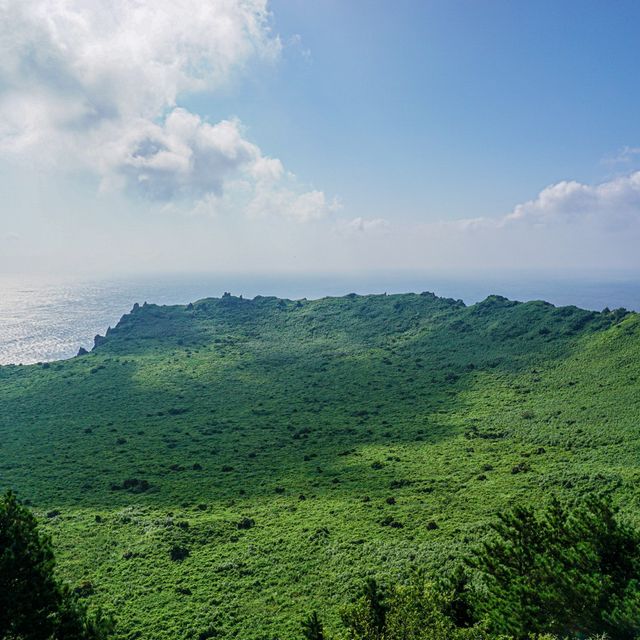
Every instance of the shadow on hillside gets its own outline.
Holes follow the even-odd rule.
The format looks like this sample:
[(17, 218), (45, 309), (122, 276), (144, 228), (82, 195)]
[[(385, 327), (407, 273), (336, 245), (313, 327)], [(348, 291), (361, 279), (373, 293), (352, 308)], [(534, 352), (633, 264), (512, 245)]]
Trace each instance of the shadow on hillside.
[(189, 307), (141, 308), (126, 318), (93, 354), (42, 368), (36, 366), (2, 371), (2, 475), (5, 483), (38, 505), (110, 507), (134, 502), (158, 506), (197, 502), (205, 494), (211, 502), (271, 495), (281, 486), (289, 493), (297, 486), (317, 492), (342, 491), (332, 480), (343, 474), (371, 477), (371, 465), (386, 460), (354, 462), (354, 455), (401, 445), (429, 446), (463, 434), (464, 426), (449, 417), (464, 414), (467, 396), (482, 375), (499, 379), (508, 386), (510, 377), (526, 372), (541, 371), (570, 356), (585, 335), (609, 327), (616, 317), (541, 303), (517, 304), (496, 296), (471, 307), (433, 295), (353, 296), (300, 303), (266, 298), (246, 302), (236, 298), (201, 301)]

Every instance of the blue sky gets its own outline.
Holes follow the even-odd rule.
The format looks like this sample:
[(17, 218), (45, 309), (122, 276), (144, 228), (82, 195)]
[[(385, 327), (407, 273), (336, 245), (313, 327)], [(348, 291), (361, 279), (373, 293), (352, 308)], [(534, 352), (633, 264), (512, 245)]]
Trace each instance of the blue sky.
[(441, 271), (637, 272), (640, 264), (635, 248), (640, 237), (640, 87), (638, 80), (640, 5), (634, 2), (415, 1), (188, 0), (181, 11), (167, 1), (133, 3), (129, 0), (10, 0), (0, 8), (0, 117), (0, 197), (0, 268), (6, 271), (28, 270), (99, 273), (170, 270), (284, 271), (305, 272), (401, 269)]
[(418, 217), (497, 215), (507, 212), (518, 202), (532, 198), (545, 186), (566, 178), (590, 182), (605, 179), (612, 169), (600, 163), (604, 157), (638, 141), (640, 86), (637, 82), (639, 5), (634, 3), (574, 2), (390, 2), (368, 1), (314, 3), (292, 0), (272, 3), (277, 25), (286, 34), (301, 32), (312, 57), (309, 64), (287, 51), (283, 72), (261, 90), (258, 101), (233, 105), (269, 149), (306, 174), (339, 193), (361, 213), (384, 206), (384, 214)]

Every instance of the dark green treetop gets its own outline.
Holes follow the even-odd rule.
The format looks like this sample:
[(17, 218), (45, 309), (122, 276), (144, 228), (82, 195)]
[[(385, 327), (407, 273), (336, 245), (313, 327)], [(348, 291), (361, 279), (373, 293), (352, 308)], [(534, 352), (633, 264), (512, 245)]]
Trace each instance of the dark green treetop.
[(113, 629), (113, 621), (99, 612), (94, 615), (89, 615), (86, 608), (68, 587), (60, 582), (55, 575), (55, 559), (49, 538), (40, 531), (36, 519), (30, 511), (19, 503), (15, 495), (10, 490), (0, 501), (0, 640), (104, 640), (109, 637)]

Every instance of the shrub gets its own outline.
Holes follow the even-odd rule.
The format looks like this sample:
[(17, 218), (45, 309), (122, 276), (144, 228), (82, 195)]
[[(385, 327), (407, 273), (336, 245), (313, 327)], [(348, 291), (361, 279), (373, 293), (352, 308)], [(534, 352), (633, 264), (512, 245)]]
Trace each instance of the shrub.
[(242, 530), (246, 530), (251, 528), (255, 526), (255, 522), (252, 518), (244, 517), (236, 525), (238, 529)]
[(198, 635), (198, 640), (209, 640), (217, 637), (220, 635), (216, 627), (212, 623), (203, 631)]
[(73, 589), (74, 593), (80, 597), (84, 598), (90, 596), (95, 592), (94, 585), (89, 581), (85, 581)]
[(404, 525), (400, 522), (395, 520), (394, 516), (390, 515), (383, 518), (380, 522), (381, 526), (387, 526), (393, 528), (403, 528)]
[(390, 483), (389, 488), (393, 490), (394, 489), (398, 489), (406, 487), (411, 485), (413, 481), (405, 479), (401, 479), (399, 480), (392, 480)]
[(185, 547), (176, 544), (171, 547), (170, 552), (170, 557), (172, 561), (182, 561), (187, 558), (190, 554), (189, 550)]
[[(132, 478), (128, 479), (125, 479), (120, 487), (133, 493), (141, 493), (147, 491), (150, 487), (150, 483), (146, 480), (141, 480), (137, 478)], [(112, 489), (116, 488), (120, 488), (118, 485), (112, 485)]]

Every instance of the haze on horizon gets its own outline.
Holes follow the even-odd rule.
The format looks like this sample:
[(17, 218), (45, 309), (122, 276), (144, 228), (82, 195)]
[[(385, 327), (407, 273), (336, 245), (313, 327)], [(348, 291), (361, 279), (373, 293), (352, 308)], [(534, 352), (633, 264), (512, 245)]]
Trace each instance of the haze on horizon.
[(0, 9), (0, 274), (59, 274), (98, 276), (135, 272), (344, 273), (403, 270), (475, 275), (479, 273), (637, 274), (640, 267), (640, 160), (638, 60), (640, 7), (636, 2), (505, 2), (370, 0), (308, 2), (297, 0), (3, 0)]

